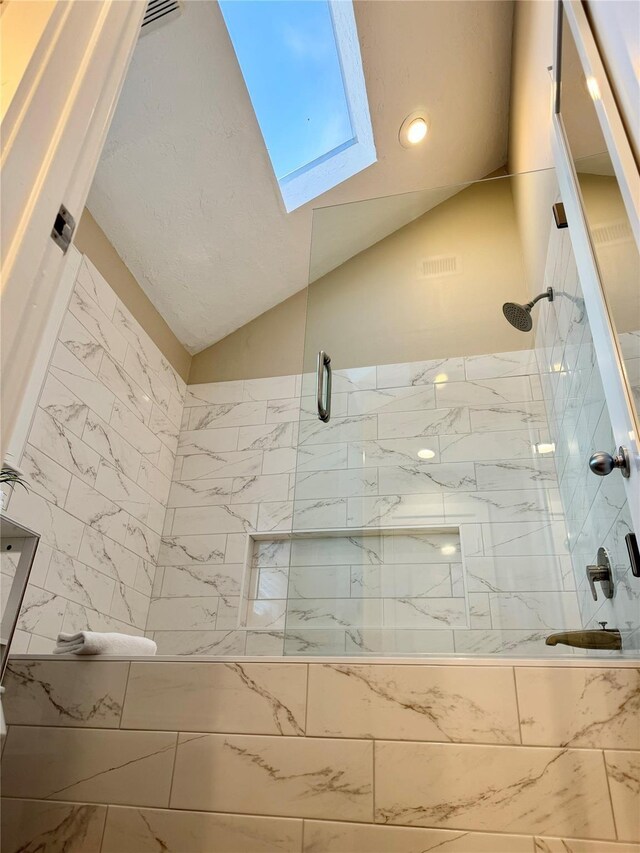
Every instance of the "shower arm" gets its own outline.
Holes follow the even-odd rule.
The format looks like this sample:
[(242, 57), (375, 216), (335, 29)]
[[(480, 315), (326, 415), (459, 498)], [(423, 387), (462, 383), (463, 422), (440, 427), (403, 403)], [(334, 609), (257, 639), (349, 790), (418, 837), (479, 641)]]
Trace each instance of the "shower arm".
[(545, 298), (548, 298), (550, 302), (553, 302), (554, 297), (553, 288), (549, 286), (546, 291), (537, 295), (533, 300), (527, 303), (527, 307), (531, 308), (539, 301)]

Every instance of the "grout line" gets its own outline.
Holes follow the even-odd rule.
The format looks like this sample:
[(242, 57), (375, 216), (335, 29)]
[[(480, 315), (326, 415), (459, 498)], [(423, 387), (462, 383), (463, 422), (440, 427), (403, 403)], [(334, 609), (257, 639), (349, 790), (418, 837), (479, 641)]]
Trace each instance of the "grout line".
[(111, 808), (111, 804), (107, 804), (104, 817), (100, 839), (100, 843), (98, 847), (98, 851), (102, 851), (103, 847), (109, 813)]
[(524, 745), (522, 734), (522, 729), (520, 707), (518, 692), (517, 680), (516, 673), (516, 668), (515, 665), (512, 669), (516, 708), (518, 723), (518, 727), (520, 740), (520, 744)]
[(167, 803), (167, 808), (172, 808), (170, 807), (173, 790), (175, 771), (177, 760), (177, 752), (180, 734), (180, 732), (176, 732), (176, 736), (174, 750), (174, 755), (172, 764), (172, 768), (170, 780), (169, 793)]
[(609, 774), (606, 759), (606, 753), (604, 748), (601, 751), (608, 794), (609, 802), (616, 839), (620, 840), (620, 836), (617, 824), (611, 789)]

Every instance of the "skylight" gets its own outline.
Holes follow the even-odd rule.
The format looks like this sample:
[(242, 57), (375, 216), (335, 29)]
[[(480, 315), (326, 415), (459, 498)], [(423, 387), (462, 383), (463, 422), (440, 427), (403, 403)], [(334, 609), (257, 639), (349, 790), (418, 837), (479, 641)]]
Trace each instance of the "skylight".
[(375, 162), (376, 158), (352, 3), (347, 0), (221, 0), (220, 5), (286, 207), (290, 211), (345, 180)]

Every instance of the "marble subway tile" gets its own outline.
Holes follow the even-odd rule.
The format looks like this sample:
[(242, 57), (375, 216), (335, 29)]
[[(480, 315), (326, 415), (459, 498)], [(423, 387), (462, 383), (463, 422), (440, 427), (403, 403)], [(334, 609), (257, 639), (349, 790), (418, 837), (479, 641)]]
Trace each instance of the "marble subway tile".
[[(353, 595), (352, 586), (351, 570), (349, 566), (330, 565), (314, 567), (294, 566), (289, 567), (286, 590), (291, 598), (347, 598)], [(262, 569), (260, 573), (260, 583), (264, 583), (265, 572), (271, 572), (279, 570)]]
[(63, 633), (74, 633), (84, 630), (103, 632), (118, 632), (141, 637), (145, 631), (128, 623), (79, 604), (69, 601), (66, 608), (62, 629)]
[(119, 433), (91, 411), (86, 422), (82, 437), (85, 444), (92, 448), (104, 459), (110, 464), (129, 477), (135, 479), (139, 470), (141, 461), (141, 454), (134, 447), (121, 437)]
[(295, 631), (288, 629), (284, 634), (283, 650), (285, 655), (323, 655), (342, 656), (345, 652), (345, 634), (344, 630), (328, 629), (300, 629)]
[(514, 592), (564, 590), (563, 575), (571, 569), (569, 557), (548, 556), (540, 557), (534, 556), (494, 557), (470, 556), (465, 559), (467, 585), (470, 592)]
[[(316, 420), (305, 420), (300, 422), (299, 442), (301, 446), (311, 445), (316, 446), (324, 444), (331, 444), (355, 441), (376, 439), (378, 435), (378, 417), (374, 415), (363, 415), (343, 418), (333, 418), (327, 423), (321, 423)], [(412, 417), (409, 413), (401, 415), (388, 415), (384, 417)]]
[[(248, 477), (263, 473), (281, 473), (276, 471), (268, 471), (263, 469), (263, 452), (259, 450), (239, 451), (208, 451), (200, 453), (192, 453), (182, 456), (182, 466), (179, 478), (173, 478), (183, 481), (218, 479), (230, 479), (234, 477)], [(264, 455), (269, 454), (296, 453), (291, 448), (265, 451)], [(211, 430), (206, 432), (219, 432)]]
[(376, 772), (376, 822), (493, 832), (534, 833), (600, 839), (615, 839), (615, 832), (603, 762), (600, 751), (465, 744), (437, 744), (377, 741), (375, 754)]
[(327, 498), (325, 499), (298, 500), (294, 501), (293, 517), (293, 530), (305, 530), (323, 528), (344, 528), (347, 524), (347, 498)]
[(395, 388), (387, 388), (383, 390), (375, 390), (355, 392), (348, 395), (348, 415), (353, 416), (380, 413), (418, 411), (435, 407), (435, 394), (433, 385), (423, 385)]
[(44, 543), (73, 557), (77, 556), (83, 532), (84, 526), (82, 522), (69, 513), (51, 503), (35, 493), (28, 493), (23, 490), (18, 490), (13, 493), (10, 504), (10, 513), (12, 518), (39, 532)]
[(140, 629), (144, 629), (146, 625), (148, 612), (150, 608), (150, 604), (148, 596), (122, 583), (116, 583), (109, 611), (110, 616), (120, 621), (134, 626)]
[(496, 354), (465, 357), (465, 368), (467, 380), (473, 380), (486, 379), (509, 376), (517, 376), (537, 373), (538, 369), (534, 351), (529, 349), (520, 351), (504, 352)]
[(383, 535), (384, 564), (443, 563), (443, 556), (451, 560), (459, 559), (460, 551), (460, 540), (458, 530), (427, 530), (419, 532)]
[(512, 671), (505, 667), (460, 667), (360, 665), (310, 665), (307, 726), (307, 735), (451, 742), (516, 744), (520, 742), (517, 707)]
[(244, 504), (259, 503), (265, 501), (287, 501), (289, 494), (289, 474), (276, 474), (272, 475), (263, 475), (248, 477), (234, 477), (231, 492), (231, 504)]
[(438, 407), (527, 402), (532, 400), (529, 376), (525, 375), (517, 377), (499, 378), (460, 382), (443, 382), (435, 385), (436, 395), (436, 403)]
[(76, 436), (81, 437), (89, 410), (88, 406), (78, 397), (64, 386), (56, 377), (49, 373), (46, 378), (39, 400), (39, 407), (56, 421)]
[(296, 381), (297, 377), (294, 375), (281, 376), (244, 380), (243, 391), (243, 399), (246, 401), (257, 401), (288, 398), (296, 396)]
[(538, 430), (522, 429), (513, 430), (485, 431), (479, 434), (474, 431), (467, 434), (451, 435), (440, 435), (440, 461), (445, 462), (473, 461), (477, 462), (490, 461), (503, 462), (507, 460), (523, 460), (523, 464), (531, 463), (534, 458), (533, 446), (538, 440)]
[(174, 424), (167, 416), (158, 405), (154, 403), (151, 410), (148, 421), (149, 428), (174, 455), (177, 448), (179, 432), (179, 427)]
[(160, 809), (140, 809), (120, 807), (110, 807), (102, 847), (102, 853), (157, 853), (159, 848), (166, 853), (183, 853), (187, 838), (189, 853), (300, 853), (302, 841), (302, 821), (293, 819), (209, 813)]
[(534, 845), (534, 853), (639, 853), (638, 845), (633, 844), (586, 840), (573, 838), (562, 838), (536, 837), (533, 839)]
[(120, 544), (109, 538), (90, 526), (85, 526), (78, 556), (79, 561), (120, 582), (133, 586), (137, 572), (140, 558)]
[(456, 381), (465, 379), (464, 364), (464, 358), (450, 358), (445, 359), (384, 365), (377, 365), (377, 388), (384, 388), (406, 386), (430, 385), (436, 381)]
[(281, 448), (286, 448), (294, 446), (294, 438), (298, 425), (291, 423), (278, 423), (253, 426), (240, 426), (237, 441), (237, 450), (241, 451), (254, 450), (263, 450)]
[(212, 630), (210, 631), (155, 631), (153, 637), (158, 647), (158, 654), (183, 655), (193, 656), (198, 655), (244, 655), (246, 631), (220, 630)]
[(464, 598), (392, 598), (384, 599), (384, 610), (383, 623), (384, 627), (411, 628), (458, 628), (467, 626), (467, 614)]
[(3, 752), (3, 792), (5, 796), (107, 803), (164, 806), (168, 804), (177, 735), (169, 732), (141, 732), (102, 729), (11, 726)]
[(218, 534), (203, 534), (199, 535), (162, 537), (158, 565), (165, 566), (178, 566), (217, 563), (225, 563), (225, 554), (226, 536)]
[[(266, 450), (261, 454), (262, 458), (262, 464), (261, 473), (266, 475), (270, 474), (295, 473), (297, 461), (297, 453), (295, 448), (277, 448)], [(256, 473), (260, 473), (259, 469)]]
[(316, 471), (323, 471), (347, 468), (348, 443), (343, 443), (299, 446), (295, 449), (296, 459), (296, 468), (297, 472)]
[(204, 507), (177, 508), (175, 512), (172, 533), (176, 535), (203, 534), (218, 534), (242, 532), (248, 532), (256, 529), (258, 510), (258, 506), (253, 504), (236, 504), (232, 505), (219, 505)]
[(534, 629), (538, 630), (577, 629), (582, 627), (576, 592), (530, 592), (523, 593), (501, 593), (489, 595), (492, 624), (495, 629)]
[(343, 498), (367, 495), (378, 495), (378, 468), (360, 468), (358, 469), (348, 469), (298, 473), (295, 478), (295, 496), (297, 501), (339, 497)]
[[(144, 423), (148, 422), (153, 403), (148, 394), (136, 384), (124, 369), (105, 352), (100, 368), (98, 376), (100, 392), (104, 393), (105, 387), (138, 417)], [(110, 413), (105, 415), (98, 411), (105, 420), (109, 419)]]
[(110, 426), (143, 456), (150, 457), (158, 453), (162, 442), (134, 412), (117, 399), (113, 405), (110, 421)]
[(525, 490), (543, 487), (550, 487), (557, 486), (557, 479), (554, 459), (542, 459), (534, 457), (531, 461), (514, 461), (476, 462), (475, 467), (478, 489), (482, 490), (503, 489), (518, 489)]
[(361, 656), (378, 655), (405, 655), (446, 654), (454, 651), (454, 631), (436, 629), (354, 628), (345, 630), (345, 651), (347, 655)]
[(63, 506), (71, 479), (71, 473), (36, 448), (28, 444), (25, 449), (20, 464), (29, 488), (46, 500), (58, 506)]
[(157, 564), (161, 543), (161, 535), (134, 518), (130, 517), (128, 521), (125, 542), (125, 546), (143, 559)]
[(104, 385), (100, 378), (105, 362), (109, 361), (108, 356), (104, 354), (101, 363), (99, 375), (94, 375), (88, 367), (62, 344), (58, 343), (55, 348), (49, 370), (49, 374), (57, 380), (85, 405), (105, 420), (109, 420), (115, 396), (111, 388)]
[(169, 390), (153, 370), (144, 356), (137, 348), (129, 346), (127, 350), (123, 366), (128, 375), (157, 405), (172, 423), (179, 427), (182, 413), (182, 407), (176, 398), (175, 403)]
[[(243, 624), (249, 629), (284, 630), (286, 621), (292, 621), (291, 616), (293, 603), (278, 599), (262, 600), (255, 599), (248, 602)], [(235, 627), (238, 623), (236, 614), (234, 611), (227, 627)], [(217, 622), (216, 627), (220, 627)]]
[(197, 564), (182, 566), (164, 566), (161, 593), (163, 598), (194, 596), (218, 596), (222, 598), (239, 595), (244, 567), (242, 564)]
[(288, 531), (293, 529), (293, 509), (294, 505), (292, 501), (281, 501), (279, 502), (269, 502), (261, 503), (259, 507), (258, 522), (258, 530), (263, 532), (270, 531)]
[[(442, 408), (390, 414), (382, 414), (378, 416), (378, 438), (383, 439), (402, 438), (422, 436), (427, 437), (440, 434), (463, 433), (471, 432), (468, 409), (464, 407)], [(350, 441), (371, 438), (367, 435), (358, 435), (345, 439)]]
[(381, 599), (295, 599), (289, 598), (286, 604), (286, 627), (295, 630), (306, 628), (321, 628), (380, 627), (383, 623), (383, 608)]
[(186, 392), (184, 403), (185, 408), (200, 407), (211, 404), (224, 403), (241, 402), (243, 398), (243, 389), (244, 383), (242, 379), (234, 381), (193, 384), (188, 385)]
[(167, 476), (146, 458), (141, 461), (140, 469), (136, 481), (139, 486), (153, 498), (156, 502), (164, 507), (166, 506), (171, 486), (171, 479)]
[(103, 612), (108, 612), (115, 584), (114, 580), (101, 572), (89, 567), (61, 552), (55, 550), (52, 555), (44, 587), (49, 591), (66, 599)]
[(619, 840), (640, 842), (640, 754), (636, 752), (614, 751), (608, 751), (604, 753), (614, 815)]
[(151, 631), (160, 630), (208, 630), (215, 627), (219, 600), (217, 596), (211, 597), (202, 597), (191, 596), (187, 597), (153, 598), (148, 607), (148, 614), (146, 622), (146, 628)]
[(247, 401), (237, 403), (217, 404), (201, 407), (194, 407), (189, 410), (189, 417), (188, 430), (199, 430), (224, 427), (238, 427), (265, 424), (266, 418), (266, 401), (257, 402)]
[(66, 599), (35, 586), (29, 585), (26, 590), (22, 603), (17, 624), (17, 628), (25, 632), (55, 639), (62, 628), (67, 603)]
[[(413, 598), (432, 597), (452, 597), (451, 573), (449, 564), (430, 563), (426, 565), (416, 564), (395, 564), (380, 566), (364, 565), (352, 566), (350, 576), (351, 597)], [(294, 586), (293, 566), (290, 571), (292, 588)]]
[(65, 316), (57, 339), (96, 376), (103, 358), (104, 348), (80, 321), (72, 313), (68, 312)]
[(4, 708), (8, 724), (44, 726), (89, 726), (103, 728), (118, 728), (125, 694), (129, 666), (127, 662), (44, 660), (9, 661), (5, 677)]
[(170, 807), (241, 813), (251, 810), (264, 815), (302, 817), (328, 817), (359, 821), (371, 820), (373, 807), (372, 744), (364, 741), (255, 736), (186, 734), (179, 737)]
[(539, 429), (547, 429), (547, 423), (545, 407), (543, 401), (533, 401), (524, 403), (484, 405), (473, 405), (469, 407), (470, 427), (467, 431), (474, 434), (478, 432), (489, 431), (507, 431), (520, 430), (524, 428)]
[(560, 521), (554, 521), (546, 523), (539, 521), (523, 521), (512, 523), (495, 522), (482, 525), (485, 555), (506, 556), (558, 555), (562, 556), (567, 554), (566, 531), (564, 523)]
[[(418, 464), (426, 466), (439, 463), (439, 438), (431, 435), (428, 442), (419, 437), (394, 439), (380, 439), (376, 441), (363, 441), (351, 442), (348, 446), (348, 460), (349, 468), (411, 466)], [(419, 450), (429, 449), (435, 454), (429, 462), (422, 463), (418, 454)]]
[[(531, 837), (501, 834), (476, 833), (404, 827), (390, 827), (377, 825), (305, 820), (304, 844), (303, 849), (304, 853), (387, 853), (428, 853), (435, 850), (451, 853), (533, 853), (533, 841)], [(568, 853), (559, 848), (557, 853)]]
[(445, 516), (448, 523), (462, 524), (466, 522), (528, 522), (538, 520), (542, 522), (550, 520), (564, 523), (558, 489), (521, 489), (466, 492), (453, 490), (443, 495)]
[(123, 364), (127, 350), (127, 342), (100, 307), (83, 288), (76, 287), (72, 294), (68, 310), (82, 325), (91, 335), (118, 363)]
[(402, 526), (412, 526), (426, 524), (444, 523), (443, 495), (439, 493), (394, 495), (374, 497), (348, 498), (347, 525), (351, 527), (361, 527), (385, 525)]
[(90, 527), (124, 545), (127, 535), (127, 525), (130, 517), (122, 508), (86, 483), (74, 477), (71, 483), (65, 504), (65, 509), (82, 522)]
[(307, 678), (306, 664), (259, 664), (236, 662), (208, 664), (185, 663), (132, 663), (122, 721), (123, 728), (226, 733), (244, 733), (300, 736), (304, 734)]
[(109, 318), (113, 318), (114, 312), (118, 299), (115, 292), (110, 286), (106, 280), (99, 272), (95, 266), (85, 255), (82, 259), (77, 276), (77, 286), (84, 289), (89, 297), (93, 299), (97, 304), (102, 312)]
[(96, 478), (100, 457), (98, 453), (75, 435), (67, 430), (43, 410), (37, 408), (29, 437), (29, 443), (66, 470), (90, 485), (94, 484)]
[(624, 668), (584, 668), (516, 667), (516, 681), (520, 706), (523, 743), (535, 745), (585, 747), (616, 749), (640, 749), (640, 670)]
[(360, 563), (379, 564), (383, 562), (383, 541), (380, 534), (333, 537), (314, 537), (295, 539), (291, 542), (291, 565), (300, 566), (311, 566), (341, 564), (355, 565)]
[(183, 507), (206, 506), (230, 504), (233, 479), (229, 478), (175, 481), (171, 483), (167, 507)]
[(432, 492), (441, 493), (452, 491), (457, 492), (476, 490), (476, 478), (473, 462), (453, 463), (420, 464), (419, 461), (411, 464), (398, 465), (381, 469), (379, 475), (379, 491), (381, 495), (419, 494)]
[(102, 837), (108, 807), (102, 805), (72, 804), (24, 799), (14, 799), (6, 798), (1, 801), (1, 828), (3, 849), (4, 853), (31, 853), (37, 851), (64, 851), (64, 853), (100, 853)]

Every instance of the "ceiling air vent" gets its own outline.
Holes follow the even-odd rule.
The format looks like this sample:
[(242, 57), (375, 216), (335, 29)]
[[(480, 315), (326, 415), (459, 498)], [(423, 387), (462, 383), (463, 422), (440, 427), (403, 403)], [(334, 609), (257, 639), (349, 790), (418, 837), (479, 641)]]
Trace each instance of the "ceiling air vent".
[(451, 256), (441, 255), (420, 259), (418, 262), (418, 278), (422, 279), (439, 278), (454, 275), (460, 272), (460, 264), (457, 256)]
[(141, 36), (172, 20), (181, 14), (183, 4), (182, 0), (149, 0), (141, 27)]
[(631, 240), (632, 236), (631, 229), (628, 222), (624, 220), (619, 220), (594, 226), (592, 234), (595, 245), (609, 245), (623, 243)]

